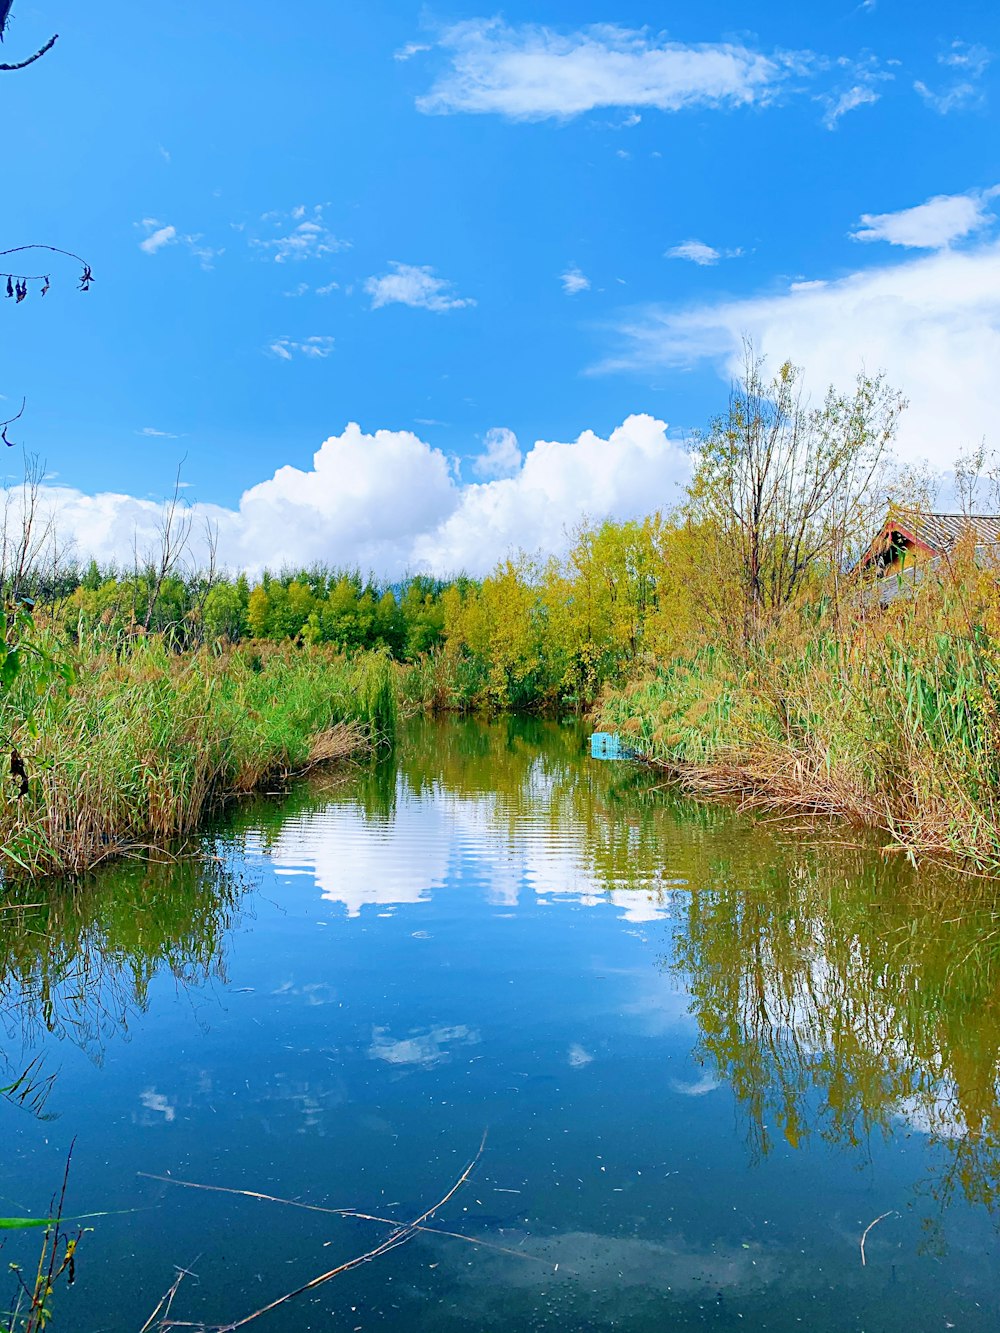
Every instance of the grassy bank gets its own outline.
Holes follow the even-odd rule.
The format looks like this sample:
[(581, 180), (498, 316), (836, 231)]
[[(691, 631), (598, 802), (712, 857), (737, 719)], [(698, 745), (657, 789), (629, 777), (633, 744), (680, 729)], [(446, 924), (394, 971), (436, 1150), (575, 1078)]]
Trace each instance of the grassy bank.
[[(397, 701), (392, 666), (382, 654), (363, 654), (350, 660), (316, 647), (176, 655), (154, 640), (140, 643), (121, 656), (92, 648), (78, 650), (72, 660), (75, 680), (68, 688), (52, 685), (39, 703), (26, 696), (36, 687), (30, 671), (18, 678), (4, 701), (8, 727), (30, 775), (26, 795), (16, 799), (13, 784), (0, 807), (0, 865), (4, 870), (32, 874), (79, 873), (106, 859), (150, 846), (162, 846), (193, 832), (214, 804), (323, 763), (346, 758), (393, 734)], [(31, 731), (17, 721), (33, 712)]]
[(623, 690), (606, 697), (599, 713), (601, 726), (619, 733), (695, 794), (736, 798), (751, 806), (837, 815), (884, 832), (894, 845), (915, 855), (956, 857), (981, 870), (1000, 871), (1000, 603), (995, 575), (959, 562), (923, 586), (920, 595), (880, 611), (860, 592), (836, 613), (805, 607), (788, 616), (751, 650), (707, 645), (657, 664)]

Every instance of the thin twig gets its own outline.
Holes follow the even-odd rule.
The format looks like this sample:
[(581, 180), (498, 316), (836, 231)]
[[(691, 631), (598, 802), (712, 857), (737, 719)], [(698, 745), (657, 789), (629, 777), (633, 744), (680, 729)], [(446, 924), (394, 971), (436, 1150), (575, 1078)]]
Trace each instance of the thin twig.
[[(253, 1191), (187, 1181), (154, 1173), (138, 1172), (142, 1177), (189, 1188), (235, 1195), (310, 1211), (387, 1225), (398, 1228), (402, 1225), (398, 1220), (369, 1214), (350, 1208), (332, 1208)], [(549, 1265), (547, 1260), (488, 1241), (437, 1227), (418, 1225), (415, 1229), (424, 1233), (458, 1239), (470, 1244), (482, 1246), (523, 1259)]]
[[(448, 1202), (466, 1182), (481, 1158), (486, 1143), (487, 1131), (485, 1131), (478, 1151), (446, 1194), (436, 1203), (410, 1222), (402, 1224), (379, 1245), (314, 1278), (248, 1315), (227, 1324), (214, 1326), (216, 1333), (232, 1333), (308, 1291), (313, 1290), (340, 1275), (387, 1253), (410, 1240), (430, 1217)], [(177, 1327), (204, 1328), (203, 1324), (170, 1320), (163, 1320), (160, 1328)]]
[(874, 1219), (865, 1229), (860, 1238), (860, 1250), (862, 1266), (866, 1266), (865, 1243), (869, 1232), (879, 1223), (892, 1215), (900, 1216), (896, 1209), (890, 1209)]
[(175, 1280), (163, 1295), (151, 1314), (142, 1327), (139, 1333), (147, 1333), (162, 1310), (164, 1321), (168, 1318), (172, 1304), (181, 1283), (188, 1274), (188, 1270), (178, 1268)]

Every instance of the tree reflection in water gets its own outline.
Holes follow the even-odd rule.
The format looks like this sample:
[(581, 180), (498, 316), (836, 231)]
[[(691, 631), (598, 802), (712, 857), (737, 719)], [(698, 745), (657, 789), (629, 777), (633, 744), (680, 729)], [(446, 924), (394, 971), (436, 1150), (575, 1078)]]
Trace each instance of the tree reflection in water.
[(72, 1041), (100, 1064), (105, 1042), (115, 1035), (128, 1033), (131, 1017), (146, 1008), (151, 979), (166, 968), (179, 985), (198, 984), (212, 977), (225, 981), (225, 940), (234, 923), (247, 885), (219, 857), (189, 856), (170, 862), (131, 862), (110, 867), (80, 883), (7, 884), (0, 914), (0, 1015), (5, 1041), (0, 1053), (0, 1091), (6, 1098), (42, 1116), (56, 1075), (46, 1069), (47, 1039)]

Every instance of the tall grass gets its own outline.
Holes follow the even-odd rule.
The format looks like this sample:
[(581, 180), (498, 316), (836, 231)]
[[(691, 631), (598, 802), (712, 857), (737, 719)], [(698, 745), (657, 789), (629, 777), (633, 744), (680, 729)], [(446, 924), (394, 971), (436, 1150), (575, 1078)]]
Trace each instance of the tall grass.
[[(390, 664), (381, 656), (364, 654), (350, 660), (316, 648), (176, 655), (155, 639), (139, 643), (122, 657), (93, 646), (81, 649), (75, 665), (76, 682), (68, 690), (52, 689), (35, 710), (37, 736), (15, 736), (31, 777), (28, 795), (0, 802), (0, 867), (32, 874), (80, 872), (109, 857), (192, 834), (213, 803), (392, 738), (395, 722), (395, 695)], [(26, 676), (6, 703), (12, 717), (18, 713), (16, 692), (33, 688)]]
[(962, 858), (979, 870), (1000, 871), (1000, 595), (996, 579), (957, 559), (953, 567), (924, 582), (918, 594), (882, 610), (863, 597), (838, 616), (806, 607), (789, 616), (753, 652), (708, 646), (661, 664), (601, 705), (601, 724), (630, 738), (636, 749), (675, 774), (688, 788), (708, 794), (735, 795), (748, 803), (836, 813), (881, 830), (909, 853)]

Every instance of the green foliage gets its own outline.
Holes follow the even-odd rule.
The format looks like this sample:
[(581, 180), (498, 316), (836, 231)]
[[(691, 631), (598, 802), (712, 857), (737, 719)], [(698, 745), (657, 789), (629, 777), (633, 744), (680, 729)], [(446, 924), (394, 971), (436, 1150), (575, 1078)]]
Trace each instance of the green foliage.
[[(191, 834), (211, 804), (230, 795), (251, 791), (263, 782), (307, 769), (310, 765), (392, 737), (395, 724), (394, 674), (385, 655), (347, 659), (321, 649), (269, 648), (266, 653), (175, 653), (163, 637), (140, 641), (118, 656), (83, 647), (75, 653), (76, 682), (68, 692), (51, 690), (38, 701), (36, 737), (21, 750), (34, 779), (24, 799), (0, 804), (0, 862), (33, 874), (81, 870), (124, 851)], [(30, 680), (19, 678), (8, 705), (16, 712), (30, 689)]]

